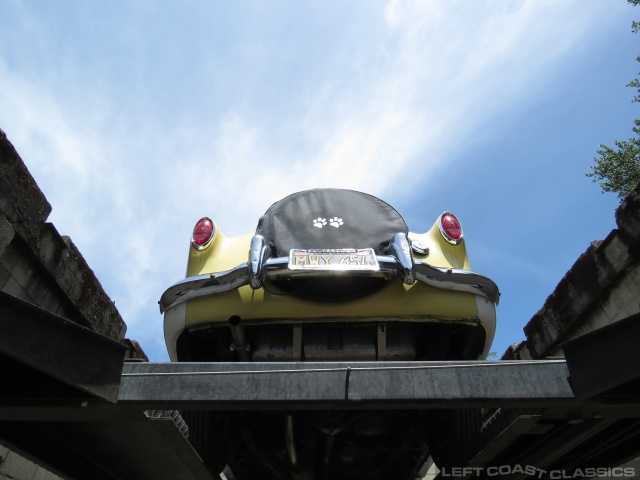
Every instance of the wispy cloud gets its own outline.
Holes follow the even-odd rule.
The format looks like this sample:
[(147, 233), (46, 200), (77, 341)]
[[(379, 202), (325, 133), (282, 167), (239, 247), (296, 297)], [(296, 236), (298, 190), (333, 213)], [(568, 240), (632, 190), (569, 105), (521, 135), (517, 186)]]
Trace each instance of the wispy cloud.
[[(164, 288), (184, 274), (188, 236), (194, 221), (204, 214), (212, 215), (226, 232), (234, 235), (253, 230), (259, 216), (273, 202), (292, 191), (321, 186), (352, 188), (383, 196), (397, 196), (437, 170), (467, 135), (491, 128), (490, 121), (529, 100), (551, 79), (549, 73), (601, 18), (607, 7), (598, 2), (541, 0), (516, 2), (399, 2), (394, 0), (344, 8), (340, 25), (307, 12), (295, 20), (319, 35), (317, 39), (300, 27), (289, 37), (282, 32), (261, 32), (265, 39), (245, 27), (265, 13), (245, 8), (224, 39), (230, 50), (216, 50), (217, 33), (199, 40), (190, 72), (179, 54), (193, 47), (174, 32), (166, 38), (146, 37), (143, 15), (124, 31), (135, 45), (135, 70), (125, 73), (130, 83), (122, 86), (117, 72), (90, 70), (83, 77), (83, 68), (97, 63), (90, 52), (65, 58), (64, 79), (53, 58), (39, 77), (28, 61), (56, 55), (58, 37), (40, 32), (35, 47), (17, 42), (12, 47), (22, 64), (0, 57), (0, 122), (53, 205), (52, 219), (62, 233), (71, 235), (115, 300), (129, 326), (129, 335), (143, 342), (160, 343), (161, 330), (155, 302)], [(38, 33), (38, 12), (34, 9), (19, 14), (30, 21), (2, 29), (15, 37)], [(238, 16), (212, 3), (208, 16)], [(146, 57), (140, 52), (161, 50), (166, 45), (168, 55)], [(178, 8), (168, 6), (163, 18), (185, 14)], [(188, 100), (189, 108), (166, 99), (172, 97)], [(283, 71), (270, 71), (271, 54)], [(244, 40), (264, 54), (244, 50)], [(93, 54), (108, 55), (108, 47)]]

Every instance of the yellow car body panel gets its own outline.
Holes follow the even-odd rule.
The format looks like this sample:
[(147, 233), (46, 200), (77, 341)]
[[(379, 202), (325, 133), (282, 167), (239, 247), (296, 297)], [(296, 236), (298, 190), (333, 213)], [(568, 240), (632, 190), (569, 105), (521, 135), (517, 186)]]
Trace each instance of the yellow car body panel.
[[(201, 250), (190, 248), (186, 274), (187, 277), (228, 270), (235, 267), (242, 262), (246, 262), (250, 244), (253, 233), (238, 237), (228, 237), (217, 227), (214, 239), (208, 246)], [(458, 245), (454, 245), (446, 241), (441, 235), (436, 221), (430, 230), (425, 233), (409, 233), (409, 238), (413, 241), (421, 241), (429, 250), (428, 255), (413, 254), (416, 260), (422, 260), (435, 267), (456, 268), (471, 270), (464, 241)]]
[(377, 292), (370, 294), (364, 299), (336, 302), (323, 302), (307, 300), (288, 295), (274, 295), (262, 289), (254, 290), (247, 286), (216, 296), (215, 300), (208, 298), (195, 299), (188, 303), (186, 309), (186, 327), (192, 328), (198, 325), (213, 323), (226, 323), (230, 317), (236, 315), (240, 316), (247, 325), (266, 322), (291, 323), (302, 322), (306, 320), (352, 322), (373, 321), (406, 321), (445, 320), (472, 321), (478, 319), (478, 311), (474, 294), (442, 290), (418, 283), (408, 286), (398, 281), (391, 283)]
[[(306, 300), (290, 295), (275, 295), (263, 289), (254, 290), (247, 286), (211, 297), (196, 299), (188, 302), (186, 309), (186, 328), (193, 328), (203, 324), (227, 322), (231, 316), (238, 315), (245, 321), (269, 320), (288, 323), (296, 320), (315, 319), (350, 321), (364, 321), (374, 319), (403, 320), (407, 321), (428, 319), (470, 321), (478, 320), (478, 310), (474, 294), (439, 289), (418, 282), (407, 286), (397, 279), (379, 291), (356, 300), (335, 302), (325, 302)], [(190, 247), (187, 277), (228, 270), (246, 261), (252, 234), (239, 237), (227, 237), (217, 228), (214, 240), (201, 251)], [(470, 269), (465, 244), (454, 245), (443, 239), (436, 221), (428, 232), (422, 234), (410, 233), (409, 238), (413, 241), (418, 241), (429, 248), (429, 255), (414, 254), (415, 260), (423, 260), (436, 267)]]

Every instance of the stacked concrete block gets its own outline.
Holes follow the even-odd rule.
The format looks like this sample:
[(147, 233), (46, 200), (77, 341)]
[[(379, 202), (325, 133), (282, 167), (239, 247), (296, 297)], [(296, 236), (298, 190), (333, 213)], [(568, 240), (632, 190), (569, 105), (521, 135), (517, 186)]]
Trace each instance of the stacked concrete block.
[[(149, 360), (137, 342), (125, 338), (126, 324), (82, 255), (70, 238), (60, 235), (53, 224), (46, 222), (52, 208), (4, 132), (0, 129), (0, 290), (15, 296), (122, 343), (128, 347), (127, 357)], [(57, 480), (61, 478), (4, 445), (0, 445), (0, 480), (4, 478), (15, 480)]]
[(125, 343), (131, 350), (131, 356), (146, 358), (138, 344), (125, 339), (126, 325), (118, 311), (78, 249), (70, 238), (60, 235), (53, 224), (46, 222), (52, 208), (15, 149), (0, 129), (0, 289), (15, 296), (82, 325), (110, 338)]
[(60, 477), (41, 467), (35, 464), (29, 460), (1, 445), (0, 446), (0, 480), (62, 480)]
[(526, 341), (509, 348), (502, 358), (537, 359), (562, 355), (561, 344), (569, 340), (640, 312), (640, 184), (625, 199), (615, 212), (617, 227), (602, 241), (593, 242), (574, 264), (560, 281), (543, 306), (531, 319), (524, 328)]

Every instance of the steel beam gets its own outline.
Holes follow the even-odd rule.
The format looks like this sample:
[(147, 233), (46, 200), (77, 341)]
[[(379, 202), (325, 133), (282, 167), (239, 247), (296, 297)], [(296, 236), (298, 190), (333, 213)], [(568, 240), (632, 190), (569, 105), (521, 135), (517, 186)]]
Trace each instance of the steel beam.
[(628, 395), (632, 394), (640, 395), (640, 371), (638, 367), (640, 363), (640, 351), (638, 347), (638, 338), (640, 338), (640, 314), (636, 314), (574, 339), (562, 345), (571, 377), (570, 383), (577, 397), (581, 399), (591, 398), (597, 395), (617, 393)]
[(568, 370), (564, 360), (545, 360), (541, 361), (411, 362), (352, 362), (230, 363), (148, 363), (128, 364), (124, 366), (118, 404), (155, 408), (244, 410), (332, 408), (386, 409), (392, 408), (535, 407), (552, 407), (569, 406), (575, 403), (575, 398), (567, 380)]
[[(112, 402), (116, 401), (119, 388), (121, 370), (126, 347), (119, 343), (84, 327), (0, 291), (0, 354), (5, 356), (20, 364), (36, 371), (83, 392)], [(29, 388), (29, 376), (26, 372), (19, 382)], [(18, 385), (11, 385), (9, 389), (13, 399), (20, 392), (15, 390)]]
[(90, 421), (18, 421), (0, 422), (0, 433), (5, 443), (20, 454), (32, 459), (64, 478), (102, 480), (152, 479), (157, 480), (220, 480), (219, 476), (210, 474), (176, 422), (166, 414), (149, 418), (141, 411), (117, 417), (118, 407), (110, 405), (111, 414), (103, 419), (96, 418)]

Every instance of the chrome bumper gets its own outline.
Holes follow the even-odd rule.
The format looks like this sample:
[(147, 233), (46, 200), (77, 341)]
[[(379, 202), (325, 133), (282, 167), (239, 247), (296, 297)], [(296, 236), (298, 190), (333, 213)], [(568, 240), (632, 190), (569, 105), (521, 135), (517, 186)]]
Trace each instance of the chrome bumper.
[(283, 278), (325, 276), (329, 275), (379, 277), (390, 279), (399, 277), (404, 283), (410, 285), (418, 281), (440, 289), (474, 293), (485, 297), (498, 305), (500, 294), (497, 285), (488, 278), (468, 270), (436, 267), (412, 258), (408, 238), (403, 234), (396, 234), (389, 247), (390, 255), (380, 255), (376, 256), (380, 269), (373, 271), (350, 271), (332, 272), (313, 270), (289, 270), (289, 257), (268, 258), (268, 249), (262, 237), (258, 235), (254, 236), (251, 243), (248, 262), (241, 264), (230, 270), (186, 278), (169, 287), (162, 295), (159, 304), (161, 313), (174, 306), (193, 299), (215, 295), (249, 285), (254, 289), (261, 288), (265, 282), (277, 280)]

